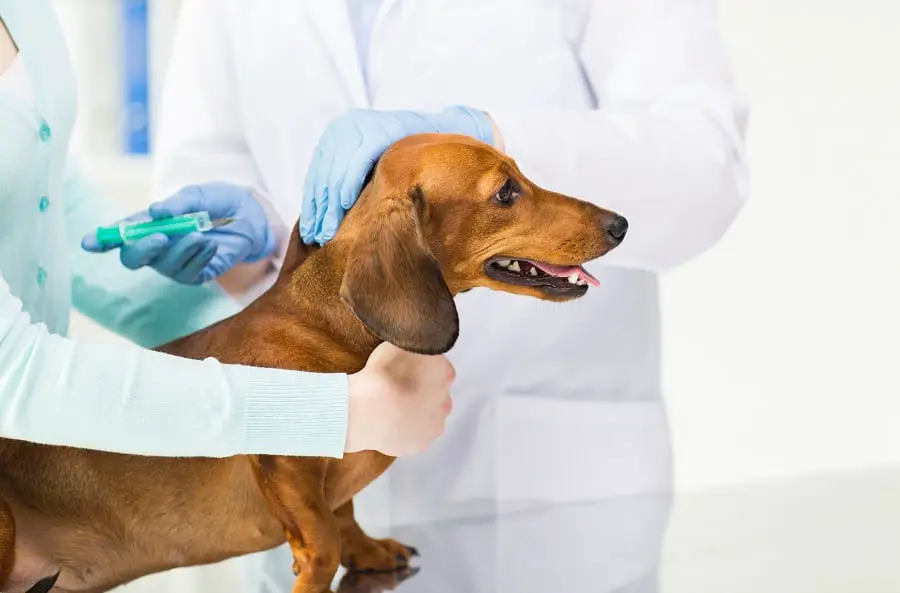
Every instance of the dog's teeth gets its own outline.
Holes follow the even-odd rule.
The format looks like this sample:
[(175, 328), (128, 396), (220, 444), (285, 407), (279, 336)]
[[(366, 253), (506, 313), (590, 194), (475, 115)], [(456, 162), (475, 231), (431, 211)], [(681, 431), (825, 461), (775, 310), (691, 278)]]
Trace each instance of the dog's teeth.
[(572, 284), (577, 284), (577, 283), (580, 278), (580, 274), (579, 276), (578, 272), (573, 272), (568, 278), (568, 282)]
[(513, 261), (508, 267), (509, 270), (515, 272), (521, 272), (520, 266), (518, 261)]
[(504, 259), (502, 260), (497, 260), (497, 264), (501, 267), (502, 267), (506, 268), (510, 266), (512, 260), (508, 260)]
[(578, 285), (583, 286), (587, 284), (588, 283), (584, 280), (580, 278), (579, 279), (577, 282)]
[(537, 271), (535, 267), (533, 267), (529, 270), (529, 274), (532, 276), (536, 276), (538, 275)]

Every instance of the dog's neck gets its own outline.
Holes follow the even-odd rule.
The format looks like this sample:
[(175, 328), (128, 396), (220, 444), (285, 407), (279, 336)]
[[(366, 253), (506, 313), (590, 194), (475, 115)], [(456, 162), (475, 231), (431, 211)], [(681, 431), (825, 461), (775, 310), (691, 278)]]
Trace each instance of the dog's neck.
[(304, 327), (319, 330), (356, 353), (367, 357), (382, 340), (369, 331), (340, 297), (340, 290), (344, 272), (352, 246), (351, 242), (334, 239), (323, 247), (303, 245), (295, 226), (283, 266), (275, 285), (257, 301), (261, 307), (274, 308), (291, 320), (286, 323), (301, 322)]

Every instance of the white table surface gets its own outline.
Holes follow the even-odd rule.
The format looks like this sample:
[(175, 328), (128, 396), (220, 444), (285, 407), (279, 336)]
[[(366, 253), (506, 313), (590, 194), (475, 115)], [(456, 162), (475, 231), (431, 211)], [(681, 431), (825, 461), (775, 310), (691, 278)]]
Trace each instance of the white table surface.
[[(397, 528), (391, 535), (420, 549), (419, 573), (395, 587), (399, 593), (550, 593), (565, 591), (600, 593), (895, 593), (900, 591), (900, 467), (790, 478), (716, 490), (653, 496), (622, 497), (593, 504), (547, 508), (511, 515)], [(128, 592), (240, 593), (248, 590), (239, 577), (239, 563), (233, 563), (156, 575), (125, 587)], [(341, 593), (377, 593), (388, 590), (383, 579), (367, 579), (343, 588)], [(286, 562), (284, 580), (290, 583), (290, 561)]]

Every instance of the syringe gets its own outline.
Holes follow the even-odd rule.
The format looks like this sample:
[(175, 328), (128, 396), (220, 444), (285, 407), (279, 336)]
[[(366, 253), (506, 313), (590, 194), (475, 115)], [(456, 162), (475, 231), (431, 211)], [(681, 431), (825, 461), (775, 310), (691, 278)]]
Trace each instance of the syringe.
[(124, 221), (116, 225), (98, 228), (96, 236), (99, 246), (104, 249), (119, 247), (133, 243), (147, 236), (159, 233), (164, 234), (169, 237), (185, 235), (194, 232), (205, 232), (234, 222), (234, 218), (224, 218), (211, 220), (208, 212), (202, 211), (181, 216), (142, 222), (130, 222)]

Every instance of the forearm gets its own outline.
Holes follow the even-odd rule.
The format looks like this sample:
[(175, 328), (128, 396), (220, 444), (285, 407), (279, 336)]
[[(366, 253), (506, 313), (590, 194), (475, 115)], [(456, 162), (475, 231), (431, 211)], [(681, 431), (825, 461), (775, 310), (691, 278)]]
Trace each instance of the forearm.
[(131, 454), (218, 457), (252, 453), (341, 457), (345, 443), (347, 420), (347, 383), (345, 374), (326, 375), (221, 364), (213, 359), (195, 361), (141, 349), (133, 345), (110, 344), (65, 338), (49, 333), (43, 324), (33, 324), (0, 276), (0, 422), (0, 437)]

